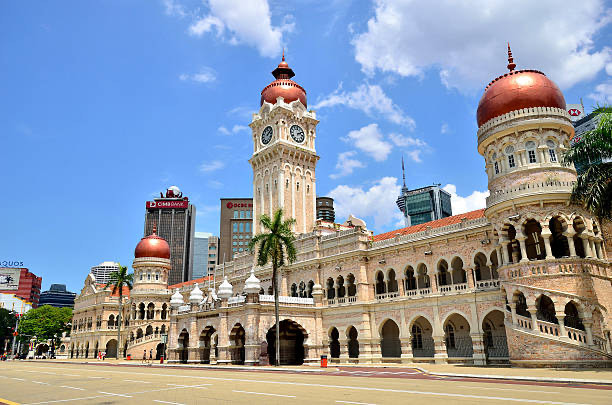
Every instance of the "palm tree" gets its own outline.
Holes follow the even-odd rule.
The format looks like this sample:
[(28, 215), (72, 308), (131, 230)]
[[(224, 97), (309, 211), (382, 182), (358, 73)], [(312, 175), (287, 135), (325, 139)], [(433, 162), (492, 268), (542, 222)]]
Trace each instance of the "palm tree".
[(567, 166), (571, 164), (581, 164), (586, 166), (584, 171), (578, 175), (577, 180), (572, 192), (571, 201), (582, 205), (599, 219), (612, 219), (612, 107), (598, 107), (593, 113), (600, 114), (600, 119), (596, 128), (585, 133), (580, 140), (573, 145), (564, 153), (563, 164)]
[(121, 319), (122, 309), (123, 287), (127, 287), (130, 291), (133, 287), (133, 273), (128, 274), (128, 268), (124, 266), (119, 265), (119, 270), (111, 272), (110, 279), (106, 284), (105, 288), (112, 286), (111, 294), (119, 293), (119, 313), (117, 317), (118, 321), (117, 342), (116, 359), (119, 359), (119, 353), (121, 346), (120, 336), (122, 320)]
[(279, 311), (278, 270), (287, 260), (290, 264), (296, 260), (296, 250), (294, 244), (295, 238), (291, 228), (296, 221), (292, 218), (283, 221), (283, 210), (279, 209), (274, 212), (272, 219), (267, 214), (260, 215), (260, 223), (265, 232), (258, 234), (252, 238), (249, 244), (249, 248), (252, 252), (255, 247), (258, 247), (257, 256), (257, 264), (264, 267), (270, 260), (272, 265), (272, 278), (274, 295), (276, 335), (275, 340), (275, 365), (280, 366), (280, 338)]

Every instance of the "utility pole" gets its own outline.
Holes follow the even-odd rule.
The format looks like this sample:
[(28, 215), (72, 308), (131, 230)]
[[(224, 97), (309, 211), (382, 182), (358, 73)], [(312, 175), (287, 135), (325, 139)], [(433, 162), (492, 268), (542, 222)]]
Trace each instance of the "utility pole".
[(15, 342), (17, 338), (18, 334), (18, 328), (19, 324), (20, 314), (16, 314), (16, 322), (14, 331), (13, 335), (13, 339), (11, 349), (12, 357), (14, 361), (15, 358)]

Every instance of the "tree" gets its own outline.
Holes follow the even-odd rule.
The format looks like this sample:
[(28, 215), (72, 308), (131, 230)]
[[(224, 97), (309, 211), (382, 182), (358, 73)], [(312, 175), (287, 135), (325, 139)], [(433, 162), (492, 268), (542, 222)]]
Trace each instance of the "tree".
[(586, 168), (577, 178), (571, 197), (572, 202), (582, 205), (599, 219), (612, 219), (612, 107), (599, 107), (593, 112), (600, 115), (600, 119), (596, 128), (585, 133), (580, 140), (570, 147), (563, 155), (563, 164), (567, 166), (571, 164), (586, 164)]
[(290, 264), (296, 260), (296, 250), (294, 244), (295, 238), (291, 228), (296, 221), (292, 218), (283, 221), (283, 209), (277, 209), (271, 218), (265, 214), (261, 215), (260, 219), (260, 223), (265, 231), (253, 237), (249, 244), (249, 248), (252, 252), (255, 247), (258, 247), (257, 256), (257, 264), (264, 267), (270, 260), (272, 265), (272, 278), (274, 295), (275, 311), (275, 343), (275, 365), (280, 366), (280, 339), (278, 277), (278, 269), (284, 265), (287, 260)]
[(128, 270), (127, 267), (119, 265), (119, 270), (111, 272), (109, 281), (104, 288), (112, 287), (111, 294), (116, 294), (118, 291), (119, 299), (119, 312), (117, 318), (118, 325), (117, 336), (117, 345), (116, 358), (119, 359), (119, 355), (121, 344), (120, 336), (122, 321), (121, 317), (123, 301), (123, 288), (127, 287), (130, 291), (133, 287), (133, 273), (128, 274)]
[(43, 306), (30, 310), (21, 317), (18, 329), (20, 340), (25, 341), (34, 336), (39, 340), (55, 339), (55, 337), (70, 329), (70, 323), (72, 316), (72, 308), (58, 308), (47, 305)]
[(4, 351), (5, 342), (8, 338), (8, 340), (12, 339), (13, 328), (15, 327), (16, 321), (16, 313), (8, 310), (4, 308), (0, 308), (0, 352)]

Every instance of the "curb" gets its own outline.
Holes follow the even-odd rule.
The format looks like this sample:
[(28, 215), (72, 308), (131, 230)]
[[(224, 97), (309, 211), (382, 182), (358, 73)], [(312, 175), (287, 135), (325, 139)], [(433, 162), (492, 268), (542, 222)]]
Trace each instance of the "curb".
[(578, 379), (566, 378), (544, 377), (531, 377), (495, 375), (477, 374), (444, 373), (436, 372), (430, 372), (424, 369), (417, 367), (413, 367), (418, 369), (426, 374), (434, 376), (449, 377), (474, 378), (479, 379), (488, 379), (507, 380), (524, 381), (537, 382), (570, 383), (591, 384), (608, 385), (612, 386), (612, 381), (608, 380), (598, 380)]

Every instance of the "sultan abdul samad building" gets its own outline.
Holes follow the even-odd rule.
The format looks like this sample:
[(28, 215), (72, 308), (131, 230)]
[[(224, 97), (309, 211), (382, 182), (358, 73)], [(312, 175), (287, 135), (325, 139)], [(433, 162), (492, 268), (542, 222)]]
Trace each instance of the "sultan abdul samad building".
[[(318, 362), (320, 355), (328, 355), (333, 362), (367, 363), (394, 362), (457, 362), (475, 364), (508, 362), (521, 366), (612, 366), (611, 332), (612, 312), (612, 270), (600, 223), (585, 210), (568, 202), (576, 175), (574, 168), (561, 166), (560, 159), (574, 133), (561, 90), (539, 70), (517, 70), (509, 52), (508, 72), (488, 83), (477, 110), (478, 150), (484, 159), (490, 193), (487, 208), (373, 236), (362, 221), (352, 217), (342, 225), (315, 220), (316, 165), (319, 158), (315, 146), (317, 121), (315, 112), (307, 110), (306, 91), (291, 79), (295, 75), (284, 59), (272, 73), (276, 79), (261, 91), (261, 107), (250, 124), (252, 132), (253, 204), (256, 217), (282, 207), (286, 215), (296, 219), (298, 260), (281, 270), (281, 363)], [(274, 308), (271, 287), (271, 268), (254, 266), (254, 256), (249, 252), (240, 253), (222, 268), (226, 277), (219, 286), (206, 281), (167, 286), (170, 252), (166, 242), (154, 234), (141, 240), (134, 253), (135, 286), (126, 299), (125, 326), (121, 344), (124, 353), (140, 359), (144, 350), (154, 349), (161, 356), (167, 334), (167, 356), (171, 362), (263, 364), (274, 361)], [(117, 346), (115, 324), (118, 299), (88, 278), (75, 306), (70, 356), (93, 356), (93, 348), (106, 348), (110, 355)], [(254, 233), (261, 231), (255, 220)]]

